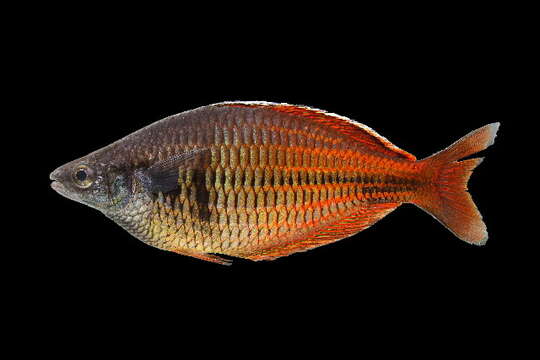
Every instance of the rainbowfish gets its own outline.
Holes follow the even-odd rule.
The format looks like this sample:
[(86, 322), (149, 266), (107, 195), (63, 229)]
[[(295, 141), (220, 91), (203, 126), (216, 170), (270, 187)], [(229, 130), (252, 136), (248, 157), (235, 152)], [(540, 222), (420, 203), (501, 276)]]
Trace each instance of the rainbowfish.
[(215, 254), (220, 254), (254, 260), (270, 260), (322, 246), (353, 235), (369, 227), (404, 203), (415, 204), (438, 220), (460, 239), (475, 245), (484, 245), (488, 237), (486, 226), (467, 189), (467, 183), (472, 172), (483, 158), (459, 160), (493, 145), (499, 123), (492, 123), (471, 132), (444, 150), (422, 160), (399, 148), (370, 128), (347, 118), (309, 107), (263, 102), (226, 102), (201, 107), (162, 119), (88, 155), (59, 167), (50, 176), (52, 188), (65, 197), (97, 209), (146, 244), (165, 250), (221, 264), (230, 264), (230, 260)]

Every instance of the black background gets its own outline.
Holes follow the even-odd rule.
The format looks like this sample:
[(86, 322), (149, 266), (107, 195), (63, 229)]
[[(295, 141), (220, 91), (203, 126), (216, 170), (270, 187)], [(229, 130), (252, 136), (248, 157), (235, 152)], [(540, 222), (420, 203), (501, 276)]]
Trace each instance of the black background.
[[(320, 319), (341, 320), (355, 325), (370, 317), (382, 319), (371, 323), (383, 337), (387, 321), (395, 331), (403, 332), (420, 317), (426, 319), (425, 327), (467, 320), (467, 333), (476, 335), (488, 324), (519, 317), (520, 305), (529, 301), (532, 254), (527, 250), (530, 237), (519, 233), (507, 202), (513, 176), (509, 150), (515, 129), (523, 124), (522, 103), (528, 99), (518, 95), (523, 70), (512, 55), (521, 50), (501, 25), (488, 30), (472, 25), (460, 31), (458, 25), (432, 32), (412, 24), (402, 28), (360, 28), (348, 21), (331, 31), (319, 24), (280, 33), (251, 34), (240, 26), (233, 34), (224, 34), (218, 25), (203, 32), (198, 22), (164, 28), (167, 37), (140, 30), (117, 28), (104, 30), (90, 20), (81, 24), (69, 19), (35, 34), (33, 57), (27, 60), (32, 79), (24, 90), (35, 106), (31, 121), (23, 123), (32, 134), (32, 152), (40, 159), (33, 169), (36, 220), (28, 228), (36, 250), (33, 277), (38, 295), (50, 299), (54, 315), (72, 307), (74, 316), (90, 319), (103, 309), (140, 315), (149, 309), (164, 317), (214, 315), (218, 328), (234, 321), (291, 324), (293, 318), (315, 325)], [(211, 103), (235, 100), (260, 100), (307, 105), (349, 117), (367, 125), (420, 159), (442, 149), (468, 132), (493, 121), (502, 122), (495, 145), (481, 154), (487, 158), (472, 176), (468, 187), (486, 222), (490, 236), (486, 246), (477, 247), (461, 242), (430, 216), (412, 205), (404, 205), (371, 228), (350, 238), (317, 249), (268, 262), (252, 262), (236, 258), (229, 268), (159, 250), (143, 244), (97, 211), (59, 196), (49, 186), (48, 174), (58, 166), (86, 154), (166, 116)]]

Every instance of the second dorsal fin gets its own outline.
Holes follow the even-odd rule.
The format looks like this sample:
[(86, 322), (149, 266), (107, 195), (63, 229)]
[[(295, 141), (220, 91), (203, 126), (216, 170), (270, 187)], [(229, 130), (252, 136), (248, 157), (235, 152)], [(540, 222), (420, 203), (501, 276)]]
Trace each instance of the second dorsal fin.
[(398, 147), (366, 125), (359, 123), (345, 117), (313, 108), (282, 103), (258, 102), (226, 102), (215, 105), (220, 106), (244, 107), (259, 108), (265, 108), (299, 117), (307, 118), (320, 124), (328, 126), (342, 133), (359, 142), (364, 146), (371, 151), (393, 157), (416, 161), (416, 157)]

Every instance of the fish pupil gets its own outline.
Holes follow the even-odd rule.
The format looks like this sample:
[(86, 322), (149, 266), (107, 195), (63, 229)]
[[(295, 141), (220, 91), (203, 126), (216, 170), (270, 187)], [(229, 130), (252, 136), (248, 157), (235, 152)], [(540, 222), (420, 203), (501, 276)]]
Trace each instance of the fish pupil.
[(86, 180), (87, 176), (87, 175), (86, 171), (82, 170), (78, 170), (75, 175), (77, 179), (78, 180), (82, 182), (82, 181)]

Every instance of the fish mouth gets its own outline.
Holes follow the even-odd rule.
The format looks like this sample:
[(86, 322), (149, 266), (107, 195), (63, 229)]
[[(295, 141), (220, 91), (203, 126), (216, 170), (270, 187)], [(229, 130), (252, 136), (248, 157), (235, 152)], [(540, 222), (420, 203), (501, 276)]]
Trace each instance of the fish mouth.
[(66, 197), (68, 197), (68, 191), (64, 184), (60, 181), (59, 181), (61, 170), (60, 172), (60, 168), (58, 168), (49, 175), (50, 180), (52, 180), (52, 183), (50, 184), (51, 188), (60, 194)]
[(63, 184), (59, 181), (54, 180), (50, 185), (52, 189), (64, 196), (67, 196), (67, 190)]
[(52, 180), (50, 187), (59, 194), (65, 197), (74, 201), (81, 202), (80, 196), (63, 183), (63, 177), (64, 171), (62, 167), (60, 167), (52, 172), (49, 176), (50, 180)]
[(81, 202), (81, 200), (79, 196), (71, 191), (63, 184), (59, 181), (54, 180), (51, 184), (50, 183), (51, 188), (61, 195), (65, 197), (74, 201)]
[(52, 189), (61, 194), (65, 196), (65, 195), (67, 191), (64, 185), (59, 181), (58, 180), (60, 174), (59, 173), (59, 169), (54, 170), (49, 176), (50, 180), (52, 180), (52, 182), (50, 185)]

